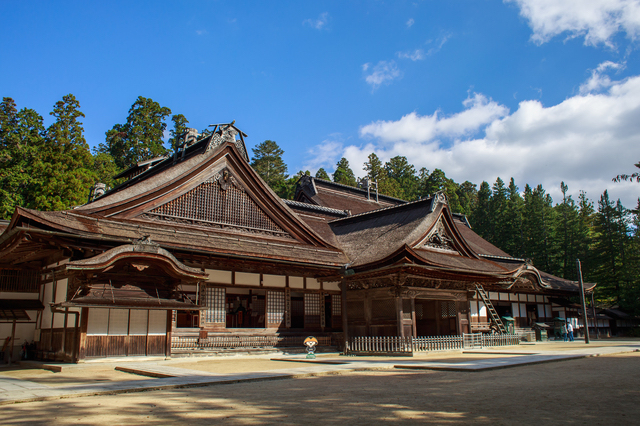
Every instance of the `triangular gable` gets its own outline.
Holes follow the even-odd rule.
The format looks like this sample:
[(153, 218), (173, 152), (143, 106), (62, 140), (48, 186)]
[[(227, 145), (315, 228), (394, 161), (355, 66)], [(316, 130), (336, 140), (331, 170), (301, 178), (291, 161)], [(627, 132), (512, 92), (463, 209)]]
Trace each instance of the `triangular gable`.
[(434, 206), (433, 211), (440, 206), (438, 217), (434, 222), (433, 226), (415, 243), (410, 246), (414, 249), (424, 249), (437, 251), (445, 253), (454, 254), (478, 259), (478, 257), (469, 246), (457, 229), (454, 223), (453, 218), (449, 210), (447, 198), (442, 192), (434, 196), (434, 203), (439, 206)]
[(247, 192), (245, 187), (227, 166), (221, 170), (216, 171), (201, 183), (169, 201), (147, 211), (138, 217), (145, 219), (234, 231), (256, 233), (287, 238), (293, 237), (286, 231), (267, 214)]
[[(88, 214), (118, 219), (130, 219), (232, 232), (291, 239), (316, 246), (334, 249), (296, 216), (263, 181), (249, 165), (235, 143), (226, 140), (214, 150), (208, 150), (198, 155), (201, 160), (197, 161), (180, 175), (176, 175), (170, 169), (151, 178), (160, 180), (159, 184), (149, 185), (149, 180), (134, 184), (149, 189), (127, 198), (120, 197), (118, 201), (92, 209), (90, 203), (82, 210)], [(165, 172), (172, 178), (162, 178)]]

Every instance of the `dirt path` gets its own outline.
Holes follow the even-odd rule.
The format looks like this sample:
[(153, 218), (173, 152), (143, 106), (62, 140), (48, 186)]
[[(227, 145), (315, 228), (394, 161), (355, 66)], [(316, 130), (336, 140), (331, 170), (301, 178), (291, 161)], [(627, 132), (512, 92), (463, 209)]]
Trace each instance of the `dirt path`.
[(613, 355), (483, 372), (388, 371), (368, 372), (300, 379), (271, 381), (94, 397), (90, 397), (3, 406), (1, 410), (2, 424), (221, 424), (364, 424), (413, 422), (444, 424), (562, 424), (615, 425), (638, 424), (640, 414), (640, 353)]

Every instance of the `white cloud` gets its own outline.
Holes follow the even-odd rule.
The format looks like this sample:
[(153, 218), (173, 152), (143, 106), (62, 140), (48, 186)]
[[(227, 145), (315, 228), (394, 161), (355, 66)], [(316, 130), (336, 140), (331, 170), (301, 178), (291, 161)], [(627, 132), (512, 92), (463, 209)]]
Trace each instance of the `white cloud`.
[(635, 0), (505, 0), (503, 1), (516, 3), (520, 9), (520, 14), (528, 20), (533, 32), (531, 39), (537, 44), (541, 44), (562, 33), (568, 32), (570, 38), (585, 36), (584, 44), (596, 46), (602, 44), (613, 47), (612, 37), (619, 32), (624, 32), (630, 40), (635, 40), (640, 32), (640, 2)]
[(406, 23), (407, 28), (408, 28), (412, 27), (415, 22), (413, 18), (410, 18)]
[(476, 92), (472, 97), (468, 97), (463, 103), (466, 110), (448, 117), (438, 118), (439, 110), (432, 115), (421, 116), (414, 112), (409, 113), (397, 121), (379, 121), (360, 127), (360, 137), (373, 137), (385, 143), (407, 142), (417, 144), (429, 142), (438, 137), (458, 137), (476, 132), (493, 121), (508, 114), (508, 108), (497, 103)]
[[(373, 91), (383, 84), (390, 84), (394, 80), (401, 77), (402, 74), (394, 60), (390, 61), (381, 61), (372, 68), (370, 74), (365, 77), (365, 81), (372, 86)], [(369, 63), (363, 65), (363, 72), (367, 72), (371, 68)]]
[[(361, 168), (368, 154), (375, 151), (381, 159), (386, 160), (397, 155), (404, 155), (418, 168), (441, 169), (458, 182), (469, 180), (477, 184), (485, 180), (491, 183), (499, 176), (506, 181), (512, 176), (521, 190), (527, 183), (533, 186), (541, 184), (557, 203), (560, 199), (560, 182), (564, 181), (575, 198), (581, 190), (585, 190), (589, 198), (596, 201), (607, 188), (612, 199), (621, 198), (625, 207), (635, 207), (640, 191), (640, 183), (611, 183), (613, 176), (634, 170), (633, 164), (640, 160), (640, 90), (640, 75), (620, 81), (611, 81), (604, 93), (580, 93), (556, 105), (546, 107), (536, 100), (528, 100), (520, 103), (517, 110), (509, 114), (507, 108), (480, 94), (475, 94), (464, 102), (464, 111), (446, 117), (438, 110), (431, 115), (421, 116), (413, 111), (396, 121), (378, 121), (361, 127), (360, 135), (368, 140), (365, 146), (348, 145), (342, 153), (350, 162), (355, 173), (363, 176)], [(600, 66), (601, 71), (616, 68), (608, 63)]]
[(203, 29), (201, 30), (197, 30), (195, 31), (198, 36), (199, 34), (199, 36), (208, 34), (208, 31)]
[(324, 12), (316, 19), (307, 19), (303, 21), (303, 24), (311, 27), (318, 30), (325, 28), (328, 22), (329, 16), (328, 12)]
[(429, 40), (425, 43), (428, 45), (435, 43), (435, 45), (427, 50), (426, 52), (422, 49), (416, 49), (412, 51), (398, 52), (397, 53), (398, 58), (403, 59), (409, 59), (413, 61), (424, 60), (428, 56), (430, 56), (438, 52), (448, 40), (452, 36), (449, 34), (447, 34), (435, 40)]
[(603, 74), (608, 70), (620, 70), (624, 69), (625, 65), (624, 63), (617, 63), (609, 61), (605, 61), (592, 71), (591, 77), (584, 83), (580, 86), (579, 90), (581, 94), (594, 93), (601, 91), (602, 89), (606, 89), (618, 82), (613, 82), (608, 75)]
[(308, 156), (311, 160), (306, 163), (303, 167), (303, 170), (310, 170), (314, 174), (321, 167), (325, 168), (328, 171), (333, 170), (337, 161), (342, 157), (343, 144), (340, 140), (342, 136), (339, 134), (332, 134), (329, 139), (327, 139), (307, 151)]
[(416, 61), (425, 59), (425, 52), (421, 49), (417, 49), (413, 51), (401, 52), (397, 52), (397, 56), (402, 59), (409, 59), (413, 61)]

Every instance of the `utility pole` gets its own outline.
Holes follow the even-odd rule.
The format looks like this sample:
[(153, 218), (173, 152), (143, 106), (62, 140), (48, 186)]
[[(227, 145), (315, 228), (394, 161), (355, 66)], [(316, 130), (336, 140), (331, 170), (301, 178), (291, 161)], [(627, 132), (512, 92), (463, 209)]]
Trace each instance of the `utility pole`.
[(590, 343), (589, 338), (589, 329), (587, 316), (586, 311), (586, 304), (585, 299), (583, 279), (582, 280), (581, 264), (579, 259), (577, 259), (576, 262), (578, 276), (580, 288), (581, 296), (582, 311), (585, 329), (585, 343), (588, 344)]

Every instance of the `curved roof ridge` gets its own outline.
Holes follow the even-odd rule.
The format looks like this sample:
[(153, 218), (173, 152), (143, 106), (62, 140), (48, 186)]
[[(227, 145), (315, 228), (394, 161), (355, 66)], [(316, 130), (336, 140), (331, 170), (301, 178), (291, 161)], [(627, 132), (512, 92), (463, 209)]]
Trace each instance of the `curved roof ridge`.
[(335, 223), (341, 221), (346, 221), (350, 219), (362, 217), (368, 215), (374, 215), (379, 213), (388, 211), (394, 209), (398, 209), (405, 208), (408, 206), (412, 206), (419, 203), (429, 201), (432, 203), (430, 210), (433, 211), (433, 204), (434, 196), (431, 196), (417, 200), (393, 206), (390, 206), (353, 215), (343, 218), (335, 219), (327, 223)]
[(344, 216), (348, 216), (348, 213), (343, 210), (335, 209), (318, 205), (296, 201), (295, 200), (281, 199), (286, 204), (292, 206), (303, 207), (312, 210), (322, 211), (335, 214), (339, 214)]
[[(319, 178), (310, 176), (314, 180), (321, 181), (319, 182), (325, 183), (342, 188), (353, 190), (366, 194), (368, 192), (361, 188), (351, 186)], [(398, 201), (404, 203), (408, 203), (408, 201), (394, 197), (384, 194), (378, 193), (378, 197), (383, 197), (389, 200)]]

